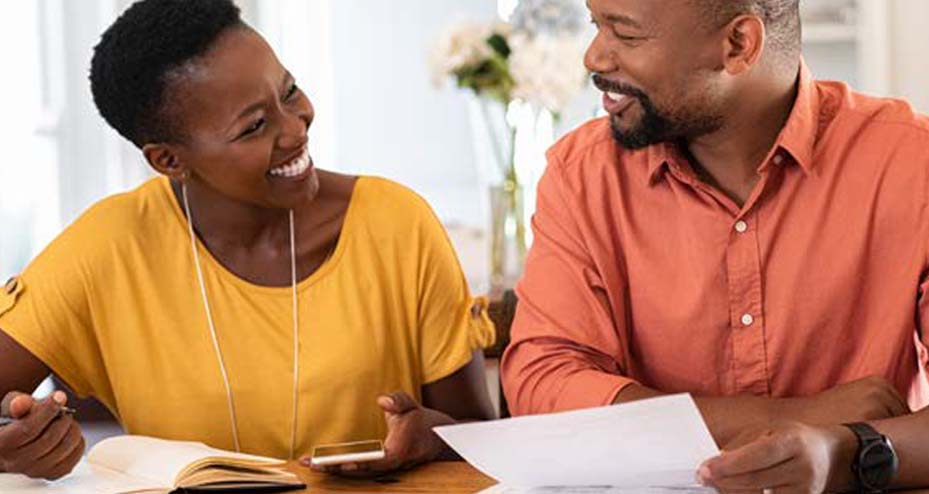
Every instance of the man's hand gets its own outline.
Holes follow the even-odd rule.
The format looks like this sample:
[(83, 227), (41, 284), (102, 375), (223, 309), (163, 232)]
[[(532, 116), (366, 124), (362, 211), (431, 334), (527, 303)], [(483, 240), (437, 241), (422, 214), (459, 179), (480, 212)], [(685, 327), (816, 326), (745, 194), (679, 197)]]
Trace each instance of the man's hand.
[(798, 423), (791, 423), (778, 426), (749, 438), (745, 436), (735, 439), (731, 444), (745, 444), (725, 451), (718, 456), (707, 460), (698, 468), (698, 480), (705, 485), (713, 487), (723, 493), (746, 492), (784, 494), (818, 494), (828, 490), (843, 490), (852, 484), (851, 465), (857, 446), (857, 439), (851, 431), (842, 426), (816, 427)]
[(318, 471), (353, 477), (372, 477), (398, 470), (407, 469), (419, 464), (439, 459), (447, 450), (445, 443), (432, 431), (433, 427), (455, 423), (454, 419), (438, 411), (422, 407), (405, 392), (395, 392), (378, 398), (377, 403), (384, 413), (388, 429), (388, 433), (385, 443), (386, 455), (384, 459), (369, 462), (344, 464), (325, 467), (311, 466), (310, 457), (303, 457), (300, 462)]
[(890, 383), (879, 377), (869, 377), (838, 386), (810, 397), (789, 399), (785, 401), (785, 420), (793, 420), (814, 425), (829, 425), (885, 419), (909, 414), (911, 412), (907, 403)]
[(0, 428), (0, 471), (8, 473), (21, 473), (33, 478), (55, 480), (71, 472), (82, 456), (85, 444), (82, 433), (75, 419), (68, 415), (60, 415), (60, 408), (66, 404), (66, 395), (58, 390), (50, 397), (41, 401), (36, 401), (29, 395), (16, 392), (8, 393), (3, 399), (0, 408), (2, 415), (16, 419), (12, 424)]

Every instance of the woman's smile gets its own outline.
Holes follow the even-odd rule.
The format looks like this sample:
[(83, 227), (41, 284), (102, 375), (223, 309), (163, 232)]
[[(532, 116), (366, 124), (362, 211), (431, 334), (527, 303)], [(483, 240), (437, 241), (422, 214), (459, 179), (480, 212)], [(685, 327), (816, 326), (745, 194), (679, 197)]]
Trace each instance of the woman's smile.
[(268, 171), (267, 176), (273, 180), (301, 180), (306, 178), (313, 172), (313, 161), (308, 152), (308, 148), (304, 146), (299, 154), (294, 158)]

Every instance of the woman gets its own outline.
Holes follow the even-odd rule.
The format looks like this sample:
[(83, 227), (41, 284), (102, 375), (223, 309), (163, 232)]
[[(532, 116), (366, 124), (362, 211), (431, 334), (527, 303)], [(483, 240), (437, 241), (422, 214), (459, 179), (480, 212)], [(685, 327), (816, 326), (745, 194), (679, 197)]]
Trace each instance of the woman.
[(492, 341), (492, 330), (479, 301), (472, 300), (447, 237), (425, 202), (407, 189), (383, 179), (345, 176), (314, 168), (306, 136), (315, 114), (310, 102), (264, 40), (242, 21), (231, 0), (143, 0), (130, 7), (104, 34), (93, 56), (90, 79), (95, 102), (104, 120), (140, 149), (160, 177), (96, 205), (63, 232), (0, 297), (0, 393), (6, 396), (3, 412), (19, 420), (0, 430), (0, 470), (53, 479), (70, 471), (84, 446), (75, 420), (59, 413), (60, 397), (40, 402), (7, 392), (32, 390), (51, 370), (80, 395), (93, 395), (107, 405), (129, 433), (205, 442), (215, 447), (294, 459), (318, 444), (386, 437), (386, 460), (342, 469), (380, 472), (442, 457), (449, 453), (430, 427), (460, 420), (485, 420), (493, 415), (484, 382), (480, 347)]

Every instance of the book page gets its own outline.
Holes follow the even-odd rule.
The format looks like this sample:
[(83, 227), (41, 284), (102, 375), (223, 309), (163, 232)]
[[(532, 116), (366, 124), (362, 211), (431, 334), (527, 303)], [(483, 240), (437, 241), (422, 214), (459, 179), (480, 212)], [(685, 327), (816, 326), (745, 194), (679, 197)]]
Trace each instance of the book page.
[(168, 486), (159, 483), (155, 481), (136, 478), (105, 468), (91, 465), (85, 458), (74, 469), (71, 474), (57, 481), (52, 482), (38, 479), (31, 479), (23, 475), (11, 474), (0, 474), (0, 492), (7, 494), (103, 494), (148, 493), (167, 492), (171, 490)]
[(88, 460), (91, 464), (98, 465), (135, 477), (153, 480), (165, 487), (172, 487), (176, 485), (178, 475), (193, 463), (210, 458), (220, 458), (253, 462), (270, 465), (283, 465), (283, 461), (265, 457), (229, 452), (212, 448), (197, 442), (186, 442), (165, 440), (142, 436), (125, 435), (106, 439), (95, 446), (88, 455)]

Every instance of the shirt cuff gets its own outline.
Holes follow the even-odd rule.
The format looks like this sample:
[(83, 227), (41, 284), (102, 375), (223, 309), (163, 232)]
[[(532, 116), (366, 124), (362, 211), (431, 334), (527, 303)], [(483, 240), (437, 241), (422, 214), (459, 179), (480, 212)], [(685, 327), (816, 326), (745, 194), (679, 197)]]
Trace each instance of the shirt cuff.
[(567, 380), (556, 400), (556, 410), (562, 411), (567, 410), (598, 407), (611, 405), (619, 393), (628, 385), (637, 384), (635, 380), (622, 376), (592, 369), (579, 372)]

